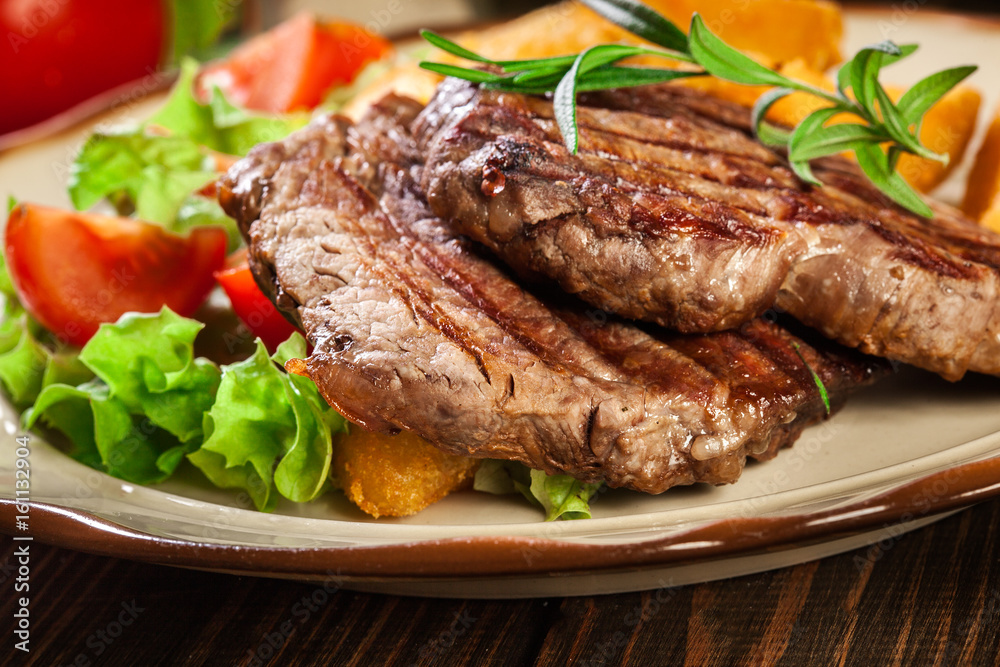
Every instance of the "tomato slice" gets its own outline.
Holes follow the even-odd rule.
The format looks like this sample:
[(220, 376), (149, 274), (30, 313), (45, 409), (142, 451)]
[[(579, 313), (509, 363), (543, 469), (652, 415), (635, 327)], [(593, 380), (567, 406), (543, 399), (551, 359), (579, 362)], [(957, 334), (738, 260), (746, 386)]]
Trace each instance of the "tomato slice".
[(7, 263), (16, 292), (23, 305), (38, 321), (57, 336), (75, 345), (84, 345), (103, 323), (116, 321), (125, 312), (158, 312), (164, 305), (184, 316), (190, 316), (207, 297), (214, 285), (213, 272), (224, 265), (227, 236), (223, 228), (197, 227), (185, 238), (153, 224), (131, 219), (73, 212), (30, 204), (20, 204), (11, 213), (7, 223), (5, 245)]
[(285, 319), (270, 300), (259, 289), (250, 270), (245, 251), (233, 255), (227, 263), (227, 268), (215, 273), (216, 279), (228, 296), (236, 313), (253, 335), (260, 337), (271, 353), (297, 329)]
[(280, 113), (317, 107), (330, 87), (352, 81), (366, 64), (386, 56), (392, 49), (391, 43), (355, 24), (344, 22), (321, 22), (311, 13), (301, 13), (238, 48), (224, 61), (206, 68), (200, 79), (201, 88), (206, 91), (218, 85), (232, 102), (249, 109)]

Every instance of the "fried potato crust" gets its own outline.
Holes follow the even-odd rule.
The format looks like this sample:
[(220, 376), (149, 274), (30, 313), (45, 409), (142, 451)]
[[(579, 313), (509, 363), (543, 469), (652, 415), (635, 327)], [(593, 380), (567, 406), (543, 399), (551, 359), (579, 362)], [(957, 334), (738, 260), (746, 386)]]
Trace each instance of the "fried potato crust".
[[(709, 28), (732, 46), (752, 53), (774, 66), (795, 59), (801, 59), (813, 70), (824, 71), (841, 61), (840, 44), (843, 33), (842, 15), (836, 3), (818, 0), (645, 0), (650, 5), (687, 32), (693, 12), (698, 11)], [(457, 42), (492, 59), (540, 58), (579, 52), (596, 44), (622, 41), (641, 44), (640, 39), (610, 23), (578, 2), (565, 2), (543, 8), (497, 26), (460, 35)]]
[(341, 488), (350, 501), (372, 517), (412, 515), (470, 482), (478, 465), (478, 460), (445, 453), (413, 433), (404, 432), (394, 436), (369, 432), (359, 427), (352, 427), (349, 433), (335, 442), (331, 473), (332, 481)]
[[(963, 212), (971, 218), (983, 222), (991, 208), (1000, 208), (1000, 136), (1000, 108), (998, 108), (991, 121), (968, 178), (967, 188), (962, 206)], [(997, 217), (995, 213), (992, 217)]]
[[(949, 92), (925, 114), (919, 133), (920, 142), (934, 152), (947, 155), (950, 161), (946, 164), (909, 154), (902, 155), (896, 169), (910, 185), (921, 192), (929, 192), (943, 182), (961, 162), (970, 141), (975, 132), (982, 95), (975, 88), (965, 85), (960, 85)], [(887, 90), (894, 99), (898, 99), (903, 91)]]

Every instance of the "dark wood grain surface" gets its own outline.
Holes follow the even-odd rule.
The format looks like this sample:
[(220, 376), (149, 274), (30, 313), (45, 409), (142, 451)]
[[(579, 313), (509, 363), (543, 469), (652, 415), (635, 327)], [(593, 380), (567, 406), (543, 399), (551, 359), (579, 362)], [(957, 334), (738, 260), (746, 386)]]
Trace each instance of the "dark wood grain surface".
[(0, 544), (0, 627), (4, 627), (0, 664), (70, 665), (463, 665), (468, 664), (621, 665), (996, 665), (1000, 649), (1000, 500), (980, 505), (891, 542), (786, 569), (717, 582), (633, 594), (511, 601), (421, 599), (331, 590), (311, 584), (198, 572), (92, 556), (35, 543), (31, 545), (31, 655), (17, 655), (11, 630), (15, 603), (12, 587), (16, 577), (15, 543), (5, 536)]

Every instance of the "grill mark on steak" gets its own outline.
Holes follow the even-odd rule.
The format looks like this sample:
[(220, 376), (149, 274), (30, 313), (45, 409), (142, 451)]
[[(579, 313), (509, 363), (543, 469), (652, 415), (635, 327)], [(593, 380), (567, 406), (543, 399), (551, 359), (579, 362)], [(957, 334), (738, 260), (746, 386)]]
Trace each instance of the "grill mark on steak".
[[(796, 187), (797, 182), (790, 169), (784, 168), (773, 154), (758, 145), (748, 152), (732, 153), (725, 150), (727, 142), (716, 141), (706, 133), (697, 141), (678, 132), (674, 141), (661, 141), (635, 133), (622, 133), (606, 138), (602, 135), (613, 135), (613, 131), (587, 122), (594, 110), (581, 109), (579, 116), (581, 159), (586, 160), (588, 156), (600, 158), (589, 162), (589, 168), (600, 168), (599, 159), (658, 169), (666, 164), (680, 173), (682, 167), (696, 172), (705, 180), (771, 191), (783, 186)], [(485, 142), (495, 139), (495, 145), (499, 150), (488, 157), (490, 166), (503, 168), (500, 173), (532, 167), (532, 158), (542, 158), (553, 154), (564, 153), (561, 135), (551, 113), (544, 115), (545, 110), (529, 98), (524, 100), (522, 116), (517, 116), (506, 106), (484, 104), (462, 119), (462, 130), (478, 136)], [(541, 177), (556, 177), (551, 171), (552, 164), (545, 164), (549, 171), (542, 170)], [(723, 172), (728, 179), (719, 177), (720, 165), (734, 167)], [(670, 151), (649, 152), (652, 147), (671, 147)], [(623, 156), (630, 144), (623, 138), (628, 138), (635, 147)], [(502, 101), (509, 102), (510, 96), (501, 96)], [(661, 187), (665, 184), (661, 178), (656, 186)], [(684, 194), (697, 194), (688, 189)], [(764, 167), (783, 167), (778, 170)]]
[(353, 421), (379, 430), (411, 429), (443, 449), (470, 456), (515, 459), (536, 468), (649, 492), (695, 482), (726, 483), (739, 477), (747, 456), (766, 459), (793, 442), (804, 427), (823, 418), (824, 409), (811, 378), (792, 355), (795, 342), (824, 379), (837, 408), (849, 392), (885, 371), (882, 364), (827, 342), (812, 344), (771, 323), (755, 319), (736, 332), (684, 337), (655, 327), (640, 327), (593, 310), (561, 293), (530, 293), (432, 214), (420, 194), (420, 156), (405, 128), (420, 109), (412, 102), (390, 96), (355, 128), (342, 121), (320, 120), (278, 144), (256, 148), (229, 171), (220, 185), (220, 203), (240, 224), (264, 290), (302, 324), (314, 349), (308, 361), (288, 366), (313, 378), (329, 402)]
[(422, 183), (433, 212), (504, 259), (526, 280), (548, 275), (567, 291), (609, 311), (691, 333), (730, 329), (774, 306), (847, 345), (926, 368), (954, 381), (970, 370), (1000, 375), (1000, 238), (938, 204), (933, 221), (913, 215), (886, 199), (853, 165), (837, 157), (815, 161), (814, 172), (827, 186), (815, 189), (795, 178), (784, 159), (751, 138), (748, 111), (695, 91), (667, 85), (586, 94), (579, 103), (580, 154), (567, 153), (546, 99), (480, 89), (465, 82), (447, 80), (413, 127), (426, 162)]
[(699, 90), (683, 86), (646, 86), (648, 87), (620, 89), (612, 92), (598, 91), (582, 94), (579, 98), (581, 105), (609, 110), (628, 111), (653, 116), (662, 115), (665, 108), (677, 109), (705, 127), (714, 127), (723, 126), (746, 134), (751, 131), (750, 118), (743, 107), (735, 104), (724, 102)]
[[(517, 302), (518, 294), (503, 294), (504, 289), (514, 285), (500, 284), (500, 290), (495, 290), (493, 285), (483, 285), (472, 276), (468, 276), (462, 269), (467, 268), (450, 261), (448, 254), (438, 252), (432, 247), (418, 245), (413, 250), (423, 263), (433, 270), (439, 278), (464, 299), (466, 303), (480, 311), (520, 345), (550, 366), (571, 373), (589, 373), (599, 376), (603, 379), (615, 381), (621, 379), (618, 373), (605, 368), (603, 364), (594, 364), (594, 357), (578, 359), (572, 355), (560, 355), (554, 350), (542, 345), (532, 336), (534, 332), (524, 326), (526, 322), (530, 323), (531, 319), (520, 315), (511, 317), (510, 310), (511, 301)], [(583, 364), (588, 364), (588, 368), (584, 369)], [(467, 247), (464, 252), (472, 252)]]

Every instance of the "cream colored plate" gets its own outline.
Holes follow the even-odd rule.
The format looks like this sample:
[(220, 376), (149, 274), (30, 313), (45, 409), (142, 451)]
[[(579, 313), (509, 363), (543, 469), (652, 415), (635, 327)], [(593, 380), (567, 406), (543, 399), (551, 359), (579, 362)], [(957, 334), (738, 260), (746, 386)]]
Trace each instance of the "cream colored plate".
[[(308, 505), (283, 504), (270, 516), (238, 506), (235, 495), (208, 487), (194, 472), (157, 487), (136, 487), (84, 467), (31, 434), (31, 528), (41, 540), (95, 552), (195, 567), (287, 577), (321, 579), (334, 572), (343, 585), (359, 589), (427, 595), (506, 597), (603, 593), (677, 585), (779, 567), (843, 551), (917, 527), (1000, 489), (1000, 406), (1000, 380), (976, 376), (954, 385), (912, 369), (857, 395), (837, 417), (807, 431), (795, 446), (767, 464), (750, 465), (736, 486), (676, 489), (656, 497), (623, 491), (607, 491), (593, 502), (594, 520), (546, 523), (522, 499), (465, 492), (456, 494), (409, 519), (371, 520), (334, 493)], [(927, 12), (896, 16), (872, 12), (848, 12), (849, 49), (888, 37), (925, 44), (912, 65), (901, 64), (897, 80), (906, 83), (923, 71), (976, 61), (988, 67), (974, 78), (992, 109), (1000, 86), (1000, 31), (994, 26)], [(85, 132), (71, 133), (0, 154), (0, 194), (57, 205), (67, 205), (63, 188), (70, 161)], [(12, 531), (14, 507), (1, 499), (13, 497), (15, 415), (4, 405), (7, 444), (0, 454), (0, 502), (4, 531)], [(118, 120), (140, 116), (154, 107), (155, 100), (131, 106)], [(962, 192), (954, 183), (944, 189), (951, 197)]]

